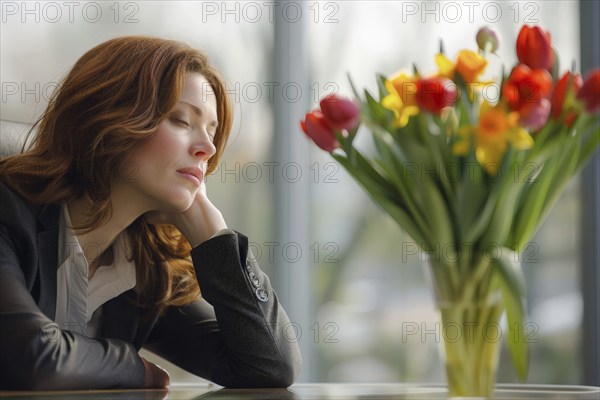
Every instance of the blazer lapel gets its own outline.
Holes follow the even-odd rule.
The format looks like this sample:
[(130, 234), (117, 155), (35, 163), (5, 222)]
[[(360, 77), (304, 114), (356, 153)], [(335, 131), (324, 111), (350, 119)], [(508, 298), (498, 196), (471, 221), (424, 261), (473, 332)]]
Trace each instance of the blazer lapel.
[(38, 233), (38, 244), (38, 267), (40, 283), (40, 295), (38, 305), (42, 312), (49, 318), (55, 320), (56, 304), (58, 242), (58, 228), (59, 206), (52, 204), (46, 207), (38, 214), (38, 218), (43, 228)]
[(138, 328), (138, 308), (128, 300), (128, 292), (133, 292), (133, 288), (128, 291), (120, 295), (109, 300), (102, 305), (102, 323), (100, 331), (100, 336), (106, 338), (112, 338), (124, 340), (129, 342), (133, 342)]
[(133, 288), (106, 302), (103, 306), (102, 324), (100, 332), (100, 337), (120, 339), (133, 343), (135, 347), (139, 350), (148, 336), (158, 317), (157, 313), (154, 309), (139, 308), (132, 301), (138, 298)]

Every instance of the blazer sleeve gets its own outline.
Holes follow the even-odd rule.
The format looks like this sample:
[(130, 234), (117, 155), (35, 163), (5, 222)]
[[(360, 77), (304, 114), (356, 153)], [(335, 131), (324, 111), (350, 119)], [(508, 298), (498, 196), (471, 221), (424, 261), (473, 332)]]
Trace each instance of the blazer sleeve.
[(6, 227), (0, 226), (0, 389), (7, 390), (97, 389), (110, 388), (140, 388), (144, 386), (144, 366), (134, 345), (117, 339), (94, 339), (71, 331), (63, 330), (40, 310), (27, 288), (15, 244)]
[(284, 310), (281, 306), (266, 274), (260, 270), (259, 265), (248, 247), (248, 238), (235, 230), (233, 234), (216, 235), (192, 249), (191, 255), (202, 294), (200, 299), (184, 307), (169, 307), (164, 316), (157, 322), (144, 347), (187, 371), (225, 387), (288, 387), (295, 381), (301, 370), (301, 356), (292, 326)]

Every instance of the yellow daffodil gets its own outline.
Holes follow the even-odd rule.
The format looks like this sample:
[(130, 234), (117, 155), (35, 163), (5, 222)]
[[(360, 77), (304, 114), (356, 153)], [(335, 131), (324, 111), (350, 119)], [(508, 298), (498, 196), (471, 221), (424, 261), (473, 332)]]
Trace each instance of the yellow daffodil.
[(395, 74), (385, 81), (385, 86), (389, 94), (383, 98), (381, 102), (382, 106), (394, 112), (395, 117), (393, 126), (401, 128), (407, 125), (410, 117), (419, 113), (419, 109), (416, 104), (416, 98), (417, 86), (416, 79), (402, 71)]
[(438, 53), (435, 57), (435, 61), (438, 67), (439, 71), (439, 75), (445, 77), (449, 79), (453, 79), (455, 70), (455, 64), (451, 61), (442, 53)]
[(454, 78), (455, 72), (458, 72), (462, 78), (467, 83), (474, 83), (478, 82), (478, 78), (484, 71), (488, 63), (486, 59), (476, 52), (469, 50), (461, 50), (457, 56), (456, 62), (453, 63), (442, 53), (437, 54), (435, 60), (439, 70), (439, 75), (452, 79)]
[(453, 152), (457, 155), (463, 156), (468, 153), (473, 135), (475, 135), (475, 154), (478, 161), (490, 175), (496, 175), (509, 142), (517, 151), (531, 148), (534, 143), (533, 139), (526, 130), (518, 124), (519, 116), (518, 112), (507, 112), (502, 104), (494, 106), (485, 101), (480, 105), (479, 125), (462, 127), (458, 131), (459, 140), (453, 146)]
[(438, 53), (435, 58), (439, 71), (438, 75), (451, 79), (455, 78), (457, 72), (466, 84), (469, 91), (469, 97), (473, 102), (475, 89), (482, 89), (486, 86), (496, 84), (492, 81), (483, 82), (479, 80), (480, 75), (484, 72), (488, 62), (484, 57), (476, 52), (469, 50), (461, 50), (458, 54), (455, 62), (450, 61), (443, 53)]

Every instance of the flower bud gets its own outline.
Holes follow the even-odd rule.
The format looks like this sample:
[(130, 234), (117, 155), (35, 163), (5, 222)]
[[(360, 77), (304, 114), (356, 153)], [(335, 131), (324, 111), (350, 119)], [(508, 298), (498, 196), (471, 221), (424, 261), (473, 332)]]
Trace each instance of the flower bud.
[(550, 114), (551, 104), (549, 100), (544, 98), (537, 103), (530, 103), (525, 106), (520, 113), (520, 117), (519, 121), (521, 125), (534, 131), (541, 129), (546, 123)]
[(306, 114), (305, 120), (300, 122), (301, 128), (308, 137), (319, 147), (327, 152), (331, 152), (340, 146), (340, 145), (335, 135), (335, 132), (333, 128), (320, 110), (314, 110)]
[(497, 50), (499, 46), (499, 42), (497, 34), (493, 30), (488, 27), (482, 27), (478, 32), (476, 36), (476, 40), (479, 48), (484, 51), (488, 52), (493, 53)]
[(586, 111), (590, 113), (594, 113), (600, 110), (600, 69), (597, 69), (589, 73), (577, 95), (577, 99), (582, 100), (585, 105)]
[(357, 125), (360, 115), (360, 109), (352, 100), (338, 96), (334, 94), (330, 94), (323, 98), (320, 102), (321, 111), (333, 128), (338, 129), (343, 129), (350, 130)]

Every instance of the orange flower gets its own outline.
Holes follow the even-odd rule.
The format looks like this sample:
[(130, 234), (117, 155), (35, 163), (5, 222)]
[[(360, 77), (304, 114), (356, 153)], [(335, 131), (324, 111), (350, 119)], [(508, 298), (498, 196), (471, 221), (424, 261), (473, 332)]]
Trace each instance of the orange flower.
[(502, 105), (492, 106), (489, 102), (483, 101), (480, 108), (479, 125), (461, 127), (458, 132), (458, 140), (453, 146), (453, 153), (460, 156), (467, 155), (471, 147), (471, 142), (475, 140), (475, 154), (478, 161), (490, 175), (496, 175), (509, 143), (517, 150), (527, 149), (533, 146), (533, 139), (526, 130), (519, 126), (519, 114), (515, 112), (507, 112)]
[(456, 70), (461, 76), (466, 83), (473, 83), (478, 81), (478, 77), (483, 73), (488, 63), (486, 59), (477, 53), (469, 50), (461, 50), (458, 54), (456, 65)]

